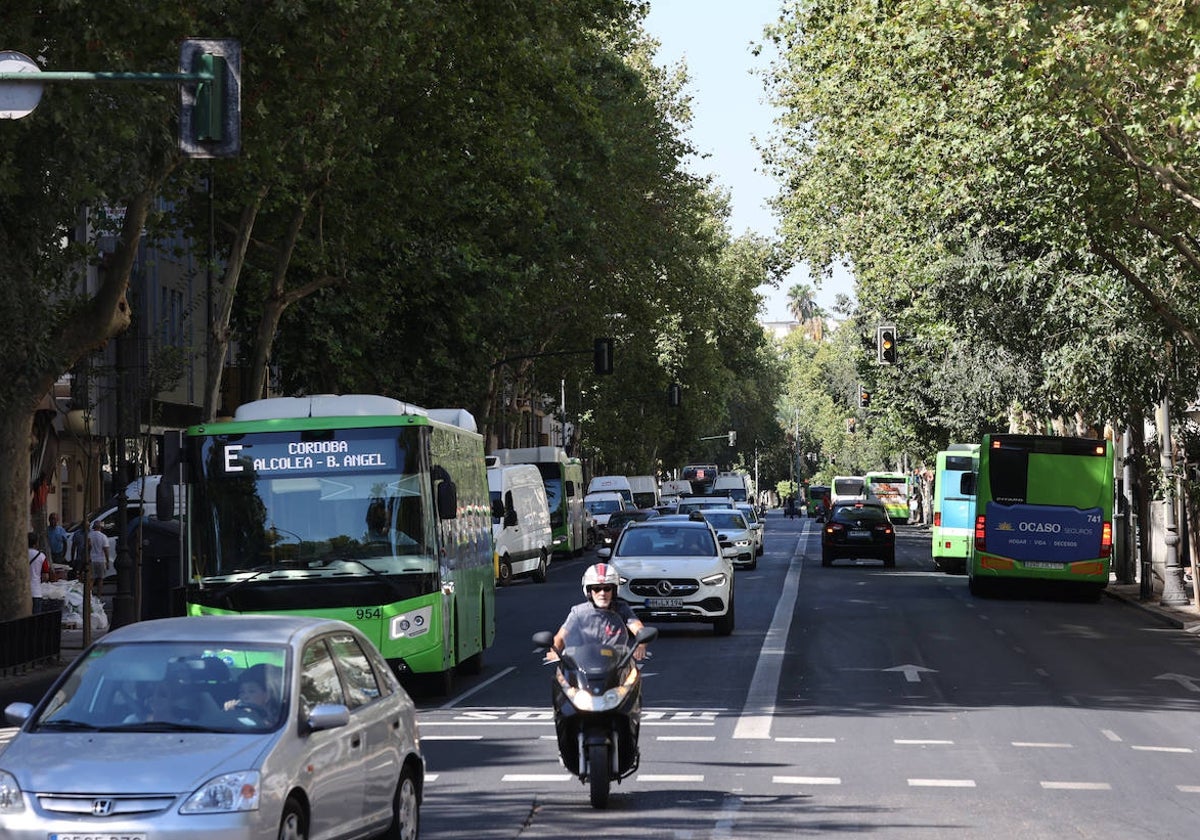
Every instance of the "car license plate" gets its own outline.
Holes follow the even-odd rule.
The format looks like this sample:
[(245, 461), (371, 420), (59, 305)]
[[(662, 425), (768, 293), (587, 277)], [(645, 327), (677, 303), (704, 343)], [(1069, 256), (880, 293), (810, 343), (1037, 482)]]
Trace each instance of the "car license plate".
[(847, 539), (854, 541), (871, 541), (871, 532), (868, 530), (860, 530), (852, 529), (847, 532)]
[(48, 835), (48, 840), (146, 840), (146, 833), (103, 833), (87, 832), (85, 833), (53, 833)]
[(682, 607), (683, 603), (681, 598), (648, 598), (644, 601), (647, 608), (675, 608)]
[(1037, 561), (1027, 561), (1022, 564), (1027, 568), (1037, 569), (1056, 570), (1060, 571), (1064, 568), (1064, 564), (1051, 562)]

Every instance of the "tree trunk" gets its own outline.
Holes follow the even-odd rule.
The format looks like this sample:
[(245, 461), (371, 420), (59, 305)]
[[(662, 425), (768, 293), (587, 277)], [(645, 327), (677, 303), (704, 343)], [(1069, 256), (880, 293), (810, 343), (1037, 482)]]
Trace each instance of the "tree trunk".
[(31, 438), (33, 410), (0, 412), (0, 521), (14, 524), (13, 532), (4, 542), (4, 553), (11, 561), (0, 564), (0, 620), (28, 616), (31, 612), (30, 578), (27, 549), (27, 534), (30, 522), (29, 443)]

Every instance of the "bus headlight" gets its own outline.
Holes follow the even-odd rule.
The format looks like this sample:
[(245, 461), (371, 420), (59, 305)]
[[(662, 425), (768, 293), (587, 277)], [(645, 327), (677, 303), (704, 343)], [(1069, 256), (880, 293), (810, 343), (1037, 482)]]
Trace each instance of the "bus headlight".
[(417, 638), (426, 634), (430, 631), (432, 615), (432, 606), (427, 606), (393, 617), (389, 624), (389, 639)]

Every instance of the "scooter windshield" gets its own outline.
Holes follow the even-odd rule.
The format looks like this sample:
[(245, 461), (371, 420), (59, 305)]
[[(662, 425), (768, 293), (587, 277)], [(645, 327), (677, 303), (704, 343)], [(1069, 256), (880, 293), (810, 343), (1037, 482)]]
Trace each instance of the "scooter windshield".
[(624, 660), (629, 651), (628, 647), (624, 645), (613, 646), (593, 644), (566, 648), (564, 652), (574, 663), (580, 672), (585, 675), (589, 684), (604, 684), (606, 676), (615, 670)]

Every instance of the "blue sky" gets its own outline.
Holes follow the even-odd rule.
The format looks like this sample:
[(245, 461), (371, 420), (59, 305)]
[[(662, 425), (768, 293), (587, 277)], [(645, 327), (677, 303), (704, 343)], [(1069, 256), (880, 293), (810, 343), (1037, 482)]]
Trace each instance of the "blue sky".
[[(777, 18), (782, 0), (650, 0), (650, 12), (645, 24), (648, 33), (661, 42), (657, 64), (672, 66), (683, 59), (691, 79), (693, 122), (690, 136), (696, 148), (709, 156), (686, 164), (697, 174), (711, 174), (732, 196), (731, 228), (734, 236), (750, 231), (772, 236), (777, 224), (766, 203), (776, 193), (776, 183), (762, 171), (761, 159), (754, 145), (755, 138), (765, 141), (773, 131), (774, 110), (766, 104), (761, 79), (750, 71), (767, 68), (769, 54), (753, 57), (750, 45), (761, 40), (763, 26)], [(800, 267), (775, 290), (767, 286), (758, 289), (766, 298), (763, 316), (767, 320), (787, 320), (786, 292), (794, 283), (813, 282)], [(816, 300), (827, 310), (831, 310), (837, 293), (853, 293), (853, 280), (846, 272), (839, 272), (820, 286)]]

